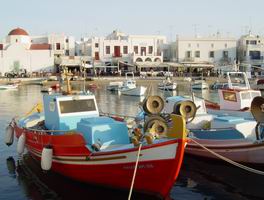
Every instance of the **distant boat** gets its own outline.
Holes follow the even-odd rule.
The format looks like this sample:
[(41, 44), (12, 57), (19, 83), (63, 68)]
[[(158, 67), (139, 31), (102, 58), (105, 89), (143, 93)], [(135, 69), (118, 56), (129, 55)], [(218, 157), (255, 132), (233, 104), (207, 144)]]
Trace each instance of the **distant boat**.
[(19, 88), (18, 87), (18, 85), (16, 84), (9, 84), (5, 85), (0, 85), (0, 90), (11, 90)]
[(162, 90), (176, 90), (177, 87), (177, 83), (176, 82), (172, 82), (169, 77), (167, 78), (160, 83), (158, 84), (158, 88)]
[(209, 87), (207, 83), (203, 80), (195, 80), (193, 84), (191, 85), (192, 89), (197, 90), (204, 90), (209, 89)]
[[(215, 115), (229, 115), (241, 117), (249, 119), (253, 119), (253, 117), (250, 111), (250, 106), (253, 99), (257, 96), (261, 96), (261, 92), (258, 90), (252, 90), (246, 75), (244, 72), (228, 72), (227, 74), (228, 86), (227, 88), (219, 89), (218, 92), (219, 100), (219, 104), (217, 103), (211, 102), (207, 100), (205, 102), (208, 112), (209, 113)], [(239, 76), (239, 82), (237, 78), (235, 83), (233, 83), (231, 79), (230, 75), (237, 76)]]
[[(134, 78), (134, 74), (133, 72), (130, 72), (126, 73), (126, 79), (122, 82), (110, 82), (108, 86), (107, 85), (107, 90), (116, 91), (120, 91), (122, 95), (139, 96), (143, 96), (145, 93), (147, 89), (146, 87), (142, 86), (136, 86), (136, 82)], [(128, 78), (128, 75), (132, 75), (132, 78)]]
[(218, 82), (213, 83), (211, 86), (210, 84), (210, 89), (215, 90), (221, 89), (225, 89), (228, 88), (228, 83)]
[(122, 88), (123, 82), (121, 81), (113, 81), (115, 82), (110, 82), (108, 86), (107, 85), (107, 90), (112, 91), (118, 91)]

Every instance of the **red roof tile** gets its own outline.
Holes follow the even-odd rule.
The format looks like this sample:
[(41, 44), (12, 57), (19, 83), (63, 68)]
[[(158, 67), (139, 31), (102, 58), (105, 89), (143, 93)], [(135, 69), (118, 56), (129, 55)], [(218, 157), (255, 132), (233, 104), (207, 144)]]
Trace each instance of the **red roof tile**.
[(51, 49), (51, 45), (49, 44), (31, 44), (30, 49), (31, 50), (50, 50)]

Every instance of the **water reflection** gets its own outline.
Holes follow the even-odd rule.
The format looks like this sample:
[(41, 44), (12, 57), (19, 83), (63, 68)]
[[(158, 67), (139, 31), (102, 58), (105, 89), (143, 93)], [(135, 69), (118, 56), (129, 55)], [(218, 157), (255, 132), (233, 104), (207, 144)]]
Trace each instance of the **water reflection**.
[[(71, 199), (69, 200), (76, 199), (84, 198), (91, 199), (127, 199), (128, 195), (128, 191), (119, 190), (106, 188), (105, 187), (90, 185), (74, 181), (55, 173), (51, 172), (43, 172), (39, 166), (39, 163), (27, 154), (28, 155), (24, 155), (23, 159), (18, 162), (17, 169), (18, 177), (17, 181), (22, 188), (26, 195), (31, 199)], [(132, 194), (133, 199), (155, 199), (155, 197), (136, 193)]]
[(15, 178), (16, 178), (16, 166), (15, 161), (13, 157), (8, 157), (6, 160), (6, 164), (8, 172), (10, 176), (10, 177)]

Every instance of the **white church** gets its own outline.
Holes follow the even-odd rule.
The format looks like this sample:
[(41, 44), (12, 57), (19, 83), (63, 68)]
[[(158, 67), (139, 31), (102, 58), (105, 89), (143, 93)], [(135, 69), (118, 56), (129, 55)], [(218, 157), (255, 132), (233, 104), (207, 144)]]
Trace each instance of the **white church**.
[(75, 49), (75, 41), (73, 37), (69, 37), (62, 35), (64, 34), (56, 35), (52, 34), (47, 36), (30, 36), (26, 30), (19, 28), (17, 28), (10, 31), (8, 35), (0, 43), (0, 72), (3, 76), (5, 73), (14, 70), (25, 69), (29, 72), (44, 71), (48, 72), (54, 70), (54, 57), (57, 57), (65, 55), (69, 56), (74, 55)]

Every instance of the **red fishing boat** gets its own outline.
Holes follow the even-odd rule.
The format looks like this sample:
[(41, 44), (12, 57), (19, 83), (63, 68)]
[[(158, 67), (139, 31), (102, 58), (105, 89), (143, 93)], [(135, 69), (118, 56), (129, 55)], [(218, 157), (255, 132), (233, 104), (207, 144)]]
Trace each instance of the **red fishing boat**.
[(166, 132), (166, 136), (158, 137), (153, 134), (159, 128), (152, 122), (145, 134), (140, 129), (136, 129), (137, 135), (133, 135), (129, 134), (127, 126), (124, 122), (113, 118), (100, 115), (98, 109), (95, 96), (91, 94), (74, 94), (70, 92), (66, 95), (56, 93), (43, 95), (43, 111), (39, 109), (29, 115), (18, 120), (13, 120), (6, 130), (6, 141), (7, 145), (11, 145), (13, 141), (13, 133), (18, 138), (17, 149), (19, 153), (23, 153), (25, 147), (32, 156), (39, 161), (43, 170), (51, 170), (78, 181), (107, 186), (115, 188), (128, 189), (135, 191), (157, 195), (164, 198), (167, 196), (177, 177), (182, 163), (186, 142), (185, 121), (181, 116), (175, 115), (171, 115), (171, 121)]

